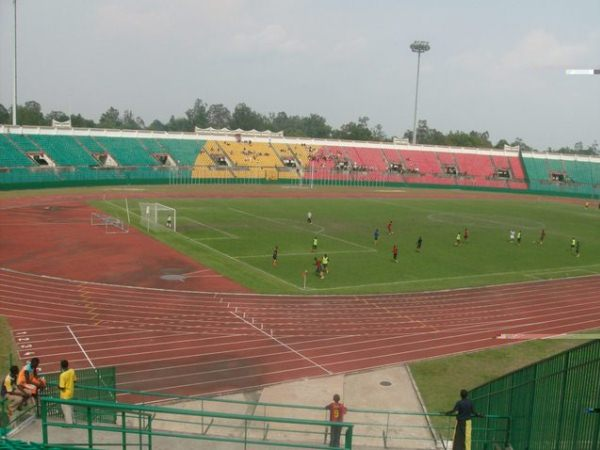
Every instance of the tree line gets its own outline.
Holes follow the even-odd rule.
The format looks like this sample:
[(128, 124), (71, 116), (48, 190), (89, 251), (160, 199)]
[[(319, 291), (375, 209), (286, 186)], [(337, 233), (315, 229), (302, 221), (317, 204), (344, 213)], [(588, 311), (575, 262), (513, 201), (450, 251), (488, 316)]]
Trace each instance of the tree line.
[[(369, 117), (361, 116), (355, 121), (351, 121), (336, 128), (332, 127), (323, 116), (314, 113), (306, 116), (289, 115), (285, 112), (263, 114), (254, 110), (244, 103), (238, 103), (231, 112), (224, 104), (208, 104), (200, 99), (196, 99), (191, 107), (181, 116), (172, 115), (166, 123), (156, 119), (146, 125), (145, 121), (128, 108), (122, 112), (112, 106), (100, 116), (98, 122), (78, 114), (68, 115), (62, 111), (54, 111), (44, 114), (41, 105), (35, 101), (29, 101), (17, 106), (17, 121), (18, 125), (43, 126), (50, 126), (53, 120), (62, 121), (71, 120), (71, 126), (79, 128), (95, 128), (162, 131), (175, 132), (193, 132), (196, 128), (222, 128), (250, 130), (255, 129), (260, 131), (269, 130), (276, 132), (283, 131), (286, 137), (329, 138), (349, 140), (390, 142), (392, 138), (387, 136), (380, 124), (371, 127)], [(500, 139), (494, 145), (488, 132), (469, 131), (450, 131), (446, 133), (429, 127), (426, 120), (418, 122), (417, 133), (417, 142), (426, 145), (439, 145), (461, 147), (502, 148), (506, 145), (513, 146), (519, 145), (522, 150), (536, 150), (519, 138), (510, 140)], [(595, 141), (590, 146), (584, 146), (580, 141), (573, 146), (546, 150), (560, 153), (592, 155), (600, 153), (599, 144)], [(0, 103), (0, 124), (11, 124), (12, 107), (7, 108)], [(412, 141), (412, 130), (407, 130), (402, 137)]]

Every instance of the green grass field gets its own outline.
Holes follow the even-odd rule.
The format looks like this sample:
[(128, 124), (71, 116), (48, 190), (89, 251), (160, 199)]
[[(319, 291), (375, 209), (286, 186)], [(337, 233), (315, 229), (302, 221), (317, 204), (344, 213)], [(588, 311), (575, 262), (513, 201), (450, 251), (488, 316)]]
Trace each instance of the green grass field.
[[(161, 203), (177, 210), (177, 234), (164, 229), (150, 230), (152, 236), (257, 292), (299, 294), (349, 294), (421, 291), (586, 275), (600, 272), (600, 240), (598, 236), (600, 210), (583, 208), (580, 204), (557, 203), (545, 200), (513, 199), (502, 200), (353, 198), (349, 199), (286, 198), (240, 199), (163, 199), (150, 197), (141, 201)], [(329, 274), (323, 281), (314, 275), (314, 257), (325, 253), (330, 257)], [(125, 218), (125, 202), (121, 200), (95, 202), (96, 206), (113, 215)], [(140, 226), (140, 209), (136, 201), (129, 200), (132, 225)], [(467, 226), (470, 231), (468, 243), (454, 247), (455, 235)], [(508, 243), (510, 228), (523, 231), (522, 245)], [(582, 256), (576, 257), (570, 250), (571, 237), (580, 239)], [(275, 244), (280, 248), (279, 266), (272, 268), (271, 255)], [(399, 263), (394, 264), (391, 251), (394, 242), (399, 245)], [(423, 249), (419, 254), (414, 250), (418, 236), (423, 236)], [(544, 245), (536, 244), (542, 227), (547, 231)], [(316, 236), (319, 241), (318, 253), (311, 253), (312, 238)], [(394, 220), (394, 234), (389, 236), (385, 227), (389, 220)], [(379, 228), (381, 234), (377, 246), (373, 240), (374, 228)], [(302, 272), (309, 270), (306, 290), (303, 286)], [(308, 210), (313, 213), (313, 224), (308, 224), (306, 218)]]

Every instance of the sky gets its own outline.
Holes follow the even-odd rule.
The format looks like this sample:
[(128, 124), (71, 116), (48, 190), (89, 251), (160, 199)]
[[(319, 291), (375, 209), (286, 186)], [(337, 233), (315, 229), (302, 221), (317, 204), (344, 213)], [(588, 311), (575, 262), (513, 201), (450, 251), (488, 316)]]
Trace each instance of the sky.
[[(99, 0), (18, 0), (19, 104), (36, 99), (46, 113), (55, 109), (96, 119), (111, 106), (121, 110), (130, 109), (148, 123), (155, 119), (167, 122), (171, 115), (182, 116), (198, 97), (209, 104), (222, 102), (231, 110), (242, 101), (260, 113), (319, 114), (335, 127), (368, 115), (371, 125), (381, 124), (387, 135), (401, 135), (413, 125), (417, 56), (408, 48), (415, 39), (429, 41), (432, 49), (421, 57), (418, 117), (440, 131), (488, 131), (492, 141), (521, 139), (539, 149), (600, 141), (600, 76), (565, 76), (566, 68), (600, 68), (600, 0)], [(0, 104), (12, 104), (12, 0), (0, 0)]]

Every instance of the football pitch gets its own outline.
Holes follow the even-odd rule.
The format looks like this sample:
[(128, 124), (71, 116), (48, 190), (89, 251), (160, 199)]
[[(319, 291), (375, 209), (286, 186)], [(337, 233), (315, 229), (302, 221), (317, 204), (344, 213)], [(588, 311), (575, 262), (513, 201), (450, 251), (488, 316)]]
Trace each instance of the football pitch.
[[(481, 199), (368, 198), (242, 198), (195, 199), (147, 198), (128, 201), (131, 224), (146, 232), (141, 225), (139, 202), (157, 202), (177, 210), (177, 233), (171, 232), (164, 224), (148, 233), (153, 237), (259, 293), (280, 294), (354, 294), (422, 291), (600, 274), (600, 209), (582, 207), (582, 203), (559, 203), (541, 199), (487, 199), (483, 193)], [(95, 206), (114, 216), (126, 219), (125, 200), (95, 201)], [(329, 273), (321, 280), (315, 273), (314, 258), (329, 255)], [(521, 244), (509, 241), (510, 229), (522, 232)], [(463, 234), (466, 227), (470, 233), (468, 239), (455, 246), (456, 234)], [(572, 237), (580, 241), (580, 257), (576, 256), (570, 245)], [(278, 265), (273, 267), (272, 254), (275, 246), (279, 247)], [(398, 245), (398, 263), (392, 259), (392, 246)], [(546, 231), (543, 246), (538, 243), (542, 228)], [(416, 242), (422, 236), (422, 251), (416, 252)], [(311, 251), (314, 237), (318, 240), (317, 252)], [(378, 243), (374, 242), (374, 229), (380, 229)], [(391, 219), (393, 234), (388, 234), (387, 225)], [(306, 220), (309, 210), (312, 214), (312, 224)]]

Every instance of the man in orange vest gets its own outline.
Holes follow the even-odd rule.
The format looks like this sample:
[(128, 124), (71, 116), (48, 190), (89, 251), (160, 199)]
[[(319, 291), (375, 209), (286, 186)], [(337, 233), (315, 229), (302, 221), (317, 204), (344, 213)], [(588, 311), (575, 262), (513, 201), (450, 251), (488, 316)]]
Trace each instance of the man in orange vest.
[[(329, 411), (329, 422), (343, 422), (344, 415), (346, 414), (347, 410), (346, 406), (340, 401), (340, 397), (337, 393), (333, 397), (333, 402), (324, 407)], [(340, 447), (340, 439), (342, 428), (341, 426), (333, 425), (332, 424), (331, 429), (330, 447)]]
[(35, 357), (26, 363), (20, 371), (17, 378), (17, 385), (26, 392), (35, 397), (37, 397), (38, 392), (46, 387), (46, 383), (45, 378), (38, 375), (39, 359)]

